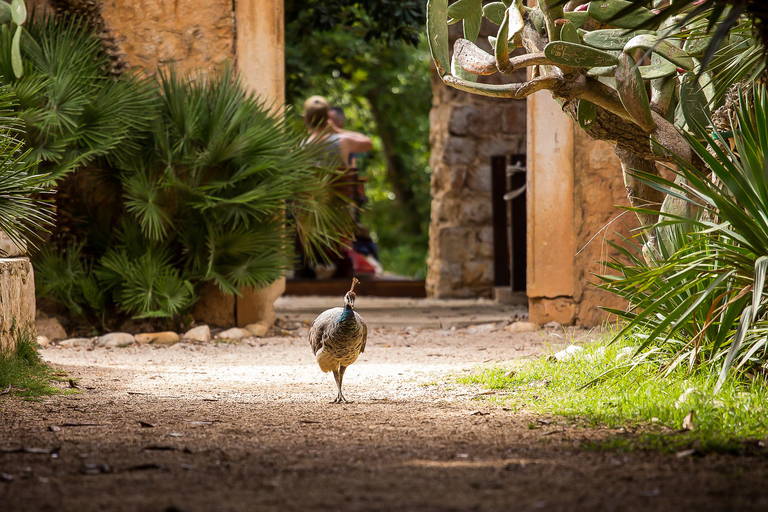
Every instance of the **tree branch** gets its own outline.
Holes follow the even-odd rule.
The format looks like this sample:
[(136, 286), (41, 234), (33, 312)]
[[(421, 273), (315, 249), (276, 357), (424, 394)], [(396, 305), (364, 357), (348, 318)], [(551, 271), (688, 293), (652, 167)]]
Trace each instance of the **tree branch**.
[(537, 91), (546, 89), (551, 90), (556, 87), (560, 79), (550, 76), (541, 76), (524, 83), (517, 83), (500, 85), (476, 83), (463, 80), (449, 75), (443, 77), (443, 81), (450, 86), (460, 90), (480, 95), (500, 98), (523, 99)]
[[(470, 41), (465, 39), (458, 39), (454, 45), (454, 57), (456, 61), (462, 68), (471, 73), (478, 75), (491, 75), (498, 71), (494, 56), (486, 52)], [(545, 57), (543, 53), (536, 53), (516, 56), (509, 59), (509, 66), (502, 74), (509, 74), (521, 68), (536, 65), (546, 65), (555, 66), (555, 64)]]

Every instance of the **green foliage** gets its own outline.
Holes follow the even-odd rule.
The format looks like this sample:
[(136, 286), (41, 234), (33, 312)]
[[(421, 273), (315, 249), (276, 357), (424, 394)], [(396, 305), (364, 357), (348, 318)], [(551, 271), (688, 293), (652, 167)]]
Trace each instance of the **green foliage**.
[[(200, 77), (180, 77), (172, 70), (160, 73), (157, 80), (111, 75), (100, 42), (75, 19), (48, 18), (29, 21), (29, 40), (24, 46), (26, 72), (21, 80), (9, 80), (7, 85), (18, 97), (17, 115), (25, 122), (25, 136), (33, 158), (42, 158), (40, 167), (51, 174), (37, 179), (58, 184), (57, 203), (60, 225), (35, 263), (38, 294), (60, 304), (90, 324), (106, 328), (117, 325), (126, 315), (170, 323), (177, 322), (197, 299), (199, 288), (212, 282), (226, 294), (236, 294), (244, 287), (262, 287), (281, 277), (292, 262), (293, 240), (297, 231), (308, 255), (339, 247), (350, 237), (352, 222), (335, 187), (338, 171), (318, 168), (319, 144), (304, 144), (305, 133), (292, 127), (285, 111), (272, 110), (246, 90), (229, 65)], [(4, 45), (0, 51), (0, 71), (9, 64)]]
[[(767, 429), (764, 416), (768, 413), (768, 383), (763, 376), (744, 377), (727, 382), (715, 397), (717, 374), (703, 369), (690, 374), (679, 367), (662, 378), (658, 376), (666, 364), (666, 357), (655, 349), (635, 358), (629, 358), (641, 341), (631, 333), (611, 343), (606, 339), (582, 346), (584, 350), (568, 360), (557, 362), (545, 357), (520, 362), (511, 367), (498, 367), (479, 369), (459, 381), (502, 391), (490, 399), (505, 406), (563, 418), (570, 422), (592, 426), (624, 427), (639, 430), (637, 434), (606, 441), (597, 447), (629, 449), (659, 449), (663, 451), (674, 451), (694, 447), (701, 451), (729, 451), (743, 449), (746, 441), (765, 438)], [(687, 432), (681, 432), (683, 420), (692, 410), (695, 430)]]
[(154, 95), (149, 81), (128, 75), (115, 78), (107, 74), (108, 58), (99, 41), (74, 18), (64, 21), (50, 16), (31, 18), (25, 26), (26, 37), (22, 49), (24, 60), (24, 76), (19, 78), (14, 77), (10, 47), (12, 35), (5, 25), (0, 28), (0, 76), (15, 94), (18, 101), (17, 111), (24, 124), (24, 136), (27, 147), (31, 148), (32, 159), (41, 161), (40, 170), (47, 173), (51, 184), (58, 182), (68, 173), (85, 165), (94, 164), (100, 156), (115, 165), (130, 162), (140, 147), (140, 138), (149, 125), (154, 109)]
[(11, 389), (10, 394), (18, 396), (30, 397), (62, 393), (71, 391), (51, 386), (52, 381), (58, 380), (53, 369), (45, 364), (40, 357), (34, 334), (28, 330), (17, 331), (17, 340), (15, 352), (8, 354), (0, 353), (0, 391), (5, 391), (10, 385)]
[(768, 191), (765, 174), (765, 163), (768, 158), (768, 93), (761, 87), (752, 103), (741, 96), (736, 121), (732, 127), (735, 150), (717, 145), (714, 138), (727, 142), (727, 136), (717, 131), (711, 136), (703, 132), (704, 144), (688, 136), (692, 148), (712, 172), (712, 178), (703, 177), (698, 169), (679, 158), (677, 164), (682, 181), (672, 182), (652, 175), (637, 174), (642, 181), (699, 209), (700, 214), (694, 219), (669, 215), (655, 228), (661, 242), (662, 255), (649, 264), (630, 250), (616, 246), (628, 259), (629, 263), (616, 260), (608, 265), (619, 274), (605, 277), (603, 287), (629, 300), (631, 305), (628, 311), (610, 310), (628, 321), (620, 335), (640, 326), (649, 331), (638, 351), (653, 345), (666, 354), (668, 373), (684, 362), (689, 372), (704, 364), (720, 363), (722, 368), (718, 385), (722, 385), (732, 365), (742, 370), (765, 366), (768, 353), (768, 297), (765, 293), (765, 280), (768, 269)]
[(22, 132), (22, 124), (13, 111), (15, 104), (15, 97), (8, 86), (0, 84), (0, 230), (4, 231), (17, 245), (22, 245), (25, 240), (33, 244), (38, 230), (42, 230), (51, 225), (52, 217), (49, 207), (39, 200), (32, 198), (33, 194), (45, 192), (44, 183), (47, 177), (36, 174), (37, 162), (32, 158), (30, 150), (24, 151), (24, 144), (20, 139)]
[(93, 262), (86, 260), (83, 256), (81, 246), (70, 245), (63, 253), (55, 252), (48, 246), (44, 246), (35, 259), (35, 271), (36, 291), (37, 297), (50, 297), (76, 315), (84, 317), (92, 313), (96, 314), (99, 323), (103, 325), (106, 313), (106, 303), (103, 290), (99, 284), (93, 271)]
[(316, 32), (335, 32), (341, 28), (352, 27), (362, 30), (361, 37), (366, 42), (382, 41), (382, 47), (401, 41), (414, 44), (418, 41), (424, 18), (424, 0), (336, 0), (332, 2), (321, 0), (285, 0), (284, 4), (286, 24), (301, 37), (295, 41), (313, 36)]
[(375, 22), (363, 11), (362, 19), (343, 30), (330, 31), (314, 30), (306, 32), (302, 23), (289, 23), (286, 28), (286, 67), (288, 99), (299, 112), (304, 99), (313, 93), (326, 96), (331, 104), (343, 107), (348, 120), (346, 128), (372, 136), (374, 148), (364, 163), (363, 173), (369, 180), (366, 186), (366, 193), (370, 201), (364, 208), (361, 222), (371, 230), (373, 238), (378, 242), (383, 266), (387, 271), (422, 278), (426, 272), (427, 234), (430, 210), (429, 117), (431, 90), (428, 52), (423, 38), (416, 47), (400, 42), (387, 43), (377, 39), (366, 40), (366, 27)]

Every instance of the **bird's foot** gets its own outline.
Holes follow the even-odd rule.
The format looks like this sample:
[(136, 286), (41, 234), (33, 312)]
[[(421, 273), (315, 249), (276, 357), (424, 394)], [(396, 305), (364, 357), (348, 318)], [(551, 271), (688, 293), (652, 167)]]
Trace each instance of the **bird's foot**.
[(344, 404), (344, 403), (348, 404), (355, 403), (352, 401), (350, 401), (343, 397), (344, 396), (340, 396), (336, 398), (336, 399), (329, 403), (334, 404)]

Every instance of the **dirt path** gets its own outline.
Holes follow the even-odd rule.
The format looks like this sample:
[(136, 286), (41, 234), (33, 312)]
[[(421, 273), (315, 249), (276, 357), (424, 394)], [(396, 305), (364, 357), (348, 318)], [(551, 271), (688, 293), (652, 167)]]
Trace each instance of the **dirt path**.
[(169, 348), (142, 347), (112, 350), (47, 349), (43, 357), (78, 377), (82, 394), (44, 398), (38, 403), (0, 396), (0, 501), (0, 511), (155, 511), (354, 510), (359, 511), (568, 510), (768, 510), (768, 462), (764, 459), (715, 455), (684, 459), (656, 454), (587, 452), (579, 448), (585, 439), (614, 434), (606, 431), (588, 431), (557, 423), (530, 430), (537, 417), (496, 407), (472, 398), (481, 390), (453, 384), (452, 377), (478, 365), (538, 354), (559, 338), (474, 329), (412, 331), (374, 328), (365, 355), (346, 372), (345, 395), (356, 403), (338, 406), (327, 403), (334, 397), (333, 378), (318, 371), (304, 338), (298, 337), (269, 338), (235, 345), (176, 345)]

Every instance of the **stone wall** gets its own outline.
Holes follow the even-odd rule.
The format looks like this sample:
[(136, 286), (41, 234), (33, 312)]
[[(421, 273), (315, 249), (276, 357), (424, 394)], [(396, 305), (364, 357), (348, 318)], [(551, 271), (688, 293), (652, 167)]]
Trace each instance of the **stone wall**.
[(221, 63), (234, 58), (235, 26), (234, 2), (219, 0), (107, 0), (102, 3), (102, 15), (130, 65), (140, 67), (151, 73), (161, 66), (173, 64), (179, 72), (209, 70)]
[[(526, 123), (524, 101), (502, 100), (475, 95), (449, 88), (433, 73), (433, 104), (430, 116), (431, 131), (430, 135), (432, 179), (431, 183), (432, 201), (430, 231), (429, 267), (426, 283), (428, 296), (437, 298), (491, 296), (493, 288), (493, 237), (491, 199), (491, 177), (490, 160), (492, 156), (525, 153)], [(506, 77), (496, 75), (481, 78), (482, 82), (497, 83), (525, 80), (524, 72)], [(496, 35), (492, 25), (484, 20), (481, 36)], [(451, 44), (461, 33), (461, 24), (451, 25)], [(486, 41), (485, 50), (492, 51)]]

